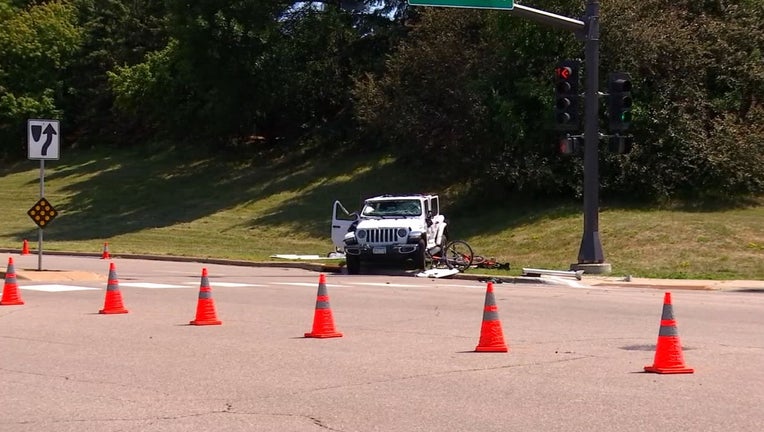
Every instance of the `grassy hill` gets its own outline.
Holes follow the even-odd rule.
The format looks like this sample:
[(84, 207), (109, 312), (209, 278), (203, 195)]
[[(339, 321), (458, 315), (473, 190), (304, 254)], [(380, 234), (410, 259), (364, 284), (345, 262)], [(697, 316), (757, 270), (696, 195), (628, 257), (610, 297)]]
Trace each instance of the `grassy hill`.
[[(451, 237), (467, 240), (478, 254), (512, 264), (514, 274), (522, 267), (565, 269), (577, 259), (583, 224), (582, 203), (520, 203), (509, 197), (488, 197), (482, 204), (457, 185), (443, 188), (407, 177), (404, 165), (389, 156), (343, 157), (336, 155), (312, 157), (297, 153), (277, 157), (265, 154), (232, 152), (222, 155), (200, 156), (178, 145), (152, 148), (81, 150), (63, 150), (60, 160), (45, 162), (45, 197), (60, 213), (45, 230), (43, 250), (100, 252), (107, 241), (112, 253), (142, 253), (261, 260), (277, 253), (325, 254), (333, 250), (329, 236), (332, 204), (338, 198), (349, 208), (357, 208), (363, 197), (381, 193), (430, 192), (442, 194), (442, 208), (449, 221)], [(718, 210), (695, 210), (609, 207), (603, 202), (599, 222), (604, 255), (615, 275), (628, 274), (644, 277), (737, 279), (741, 278), (764, 279), (764, 200), (751, 206)], [(26, 238), (34, 249), (37, 243), (37, 227), (25, 212), (40, 198), (40, 162), (27, 160), (0, 167), (0, 201), (2, 205), (0, 248), (20, 248)]]

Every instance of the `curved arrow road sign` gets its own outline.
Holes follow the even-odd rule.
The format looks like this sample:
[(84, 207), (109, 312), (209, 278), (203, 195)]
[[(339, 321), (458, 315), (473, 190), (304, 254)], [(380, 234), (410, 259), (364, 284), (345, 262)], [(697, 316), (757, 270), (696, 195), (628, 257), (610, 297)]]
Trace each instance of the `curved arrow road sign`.
[(34, 119), (28, 119), (28, 158), (31, 160), (59, 160), (60, 129), (58, 120)]

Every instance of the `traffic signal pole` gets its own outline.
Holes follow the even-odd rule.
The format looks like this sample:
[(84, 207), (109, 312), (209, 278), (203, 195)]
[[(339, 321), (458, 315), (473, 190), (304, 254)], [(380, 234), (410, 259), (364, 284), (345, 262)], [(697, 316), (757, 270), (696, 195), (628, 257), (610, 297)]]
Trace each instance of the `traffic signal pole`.
[(513, 15), (533, 20), (537, 22), (573, 32), (583, 32), (585, 25), (583, 21), (576, 19), (562, 16), (529, 7), (515, 3), (513, 9), (507, 11)]
[(514, 15), (533, 20), (548, 25), (573, 32), (584, 41), (585, 71), (584, 117), (584, 192), (583, 233), (578, 256), (578, 262), (571, 265), (571, 270), (583, 270), (587, 273), (596, 274), (611, 273), (611, 265), (605, 262), (599, 231), (599, 131), (599, 17), (600, 7), (599, 0), (587, 0), (585, 15), (583, 21), (557, 15), (516, 4), (509, 12)]
[(611, 271), (610, 265), (605, 263), (599, 232), (598, 210), (599, 204), (599, 117), (598, 113), (599, 101), (599, 0), (588, 0), (585, 15), (586, 25), (585, 48), (585, 65), (586, 75), (585, 82), (584, 113), (585, 117), (584, 126), (584, 219), (583, 235), (580, 246), (577, 265), (570, 266), (578, 270), (583, 270), (587, 273), (607, 273)]
[(599, 234), (598, 209), (599, 203), (599, 167), (598, 163), (599, 131), (599, 17), (600, 7), (599, 0), (587, 0), (584, 20), (575, 19), (528, 7), (512, 2), (502, 2), (501, 8), (497, 7), (498, 2), (488, 1), (476, 1), (462, 2), (450, 0), (410, 0), (410, 4), (424, 6), (463, 7), (501, 9), (513, 15), (532, 20), (550, 26), (572, 32), (585, 43), (585, 58), (584, 135), (584, 229), (578, 256), (578, 263), (571, 265), (571, 270), (583, 270), (587, 273), (599, 274), (610, 273), (612, 267), (605, 262)]

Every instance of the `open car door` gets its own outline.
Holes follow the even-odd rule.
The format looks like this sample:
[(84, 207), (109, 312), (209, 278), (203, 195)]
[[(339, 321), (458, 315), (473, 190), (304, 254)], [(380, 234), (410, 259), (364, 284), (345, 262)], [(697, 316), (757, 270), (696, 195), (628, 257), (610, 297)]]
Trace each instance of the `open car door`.
[(358, 219), (358, 215), (355, 213), (349, 213), (339, 201), (335, 201), (333, 206), (332, 217), (332, 223), (331, 236), (334, 247), (339, 251), (342, 251), (344, 247), (344, 236), (349, 230), (352, 224)]

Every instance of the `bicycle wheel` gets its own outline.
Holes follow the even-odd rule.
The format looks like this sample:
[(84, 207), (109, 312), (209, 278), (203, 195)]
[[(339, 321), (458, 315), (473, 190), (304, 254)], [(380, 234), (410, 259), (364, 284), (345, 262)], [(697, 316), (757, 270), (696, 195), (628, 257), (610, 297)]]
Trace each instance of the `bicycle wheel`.
[(449, 243), (446, 247), (445, 253), (447, 266), (451, 269), (455, 268), (461, 272), (465, 271), (472, 265), (473, 257), (473, 252), (469, 244), (461, 240), (457, 240)]

